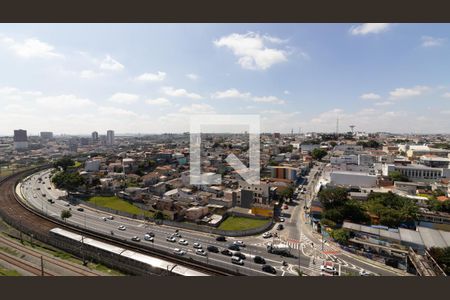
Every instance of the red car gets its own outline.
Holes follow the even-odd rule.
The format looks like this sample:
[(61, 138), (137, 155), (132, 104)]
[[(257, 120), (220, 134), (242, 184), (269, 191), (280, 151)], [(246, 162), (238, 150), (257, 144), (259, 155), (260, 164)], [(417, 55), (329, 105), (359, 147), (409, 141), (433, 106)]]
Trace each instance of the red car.
[(286, 209), (290, 208), (286, 205), (285, 204), (283, 208)]

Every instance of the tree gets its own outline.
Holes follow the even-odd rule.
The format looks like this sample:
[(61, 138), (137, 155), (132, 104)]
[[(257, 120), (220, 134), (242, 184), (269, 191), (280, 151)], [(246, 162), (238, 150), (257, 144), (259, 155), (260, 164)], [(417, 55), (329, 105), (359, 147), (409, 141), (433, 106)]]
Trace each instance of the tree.
[(154, 219), (159, 220), (163, 220), (164, 218), (164, 216), (162, 212), (161, 211), (157, 211), (154, 216)]
[(294, 191), (293, 187), (291, 186), (288, 187), (281, 192), (281, 196), (285, 198), (291, 199), (293, 195)]
[(81, 186), (85, 184), (85, 181), (83, 177), (82, 177), (77, 173), (58, 172), (60, 173), (58, 173), (52, 177), (52, 181), (58, 188), (65, 189), (71, 191), (75, 190)]
[(71, 212), (68, 210), (62, 210), (61, 213), (61, 219), (65, 221), (72, 216)]
[(440, 248), (436, 247), (432, 247), (429, 251), (430, 254), (435, 260), (447, 275), (450, 275), (450, 247)]
[(407, 182), (409, 181), (408, 177), (405, 176), (398, 171), (392, 171), (389, 175), (390, 180), (393, 181)]
[(344, 229), (334, 229), (336, 230), (332, 230), (331, 234), (330, 234), (333, 239), (338, 243), (343, 245), (347, 245), (350, 237), (350, 234), (348, 230)]
[(312, 150), (311, 154), (313, 158), (313, 159), (318, 160), (320, 160), (327, 155), (327, 151), (323, 149), (315, 148), (317, 149)]
[(326, 209), (332, 208), (343, 205), (347, 199), (347, 191), (345, 188), (341, 188), (337, 187), (339, 188), (326, 188), (320, 191), (318, 195), (319, 200)]
[(54, 163), (54, 166), (55, 168), (60, 167), (65, 171), (70, 167), (75, 165), (75, 161), (73, 160), (69, 157), (66, 156), (58, 160)]

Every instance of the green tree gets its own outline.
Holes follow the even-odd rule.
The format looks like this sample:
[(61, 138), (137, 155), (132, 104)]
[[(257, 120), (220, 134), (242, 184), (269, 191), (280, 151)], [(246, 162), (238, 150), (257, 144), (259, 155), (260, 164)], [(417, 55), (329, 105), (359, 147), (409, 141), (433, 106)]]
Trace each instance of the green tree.
[(327, 209), (337, 207), (343, 205), (347, 199), (347, 191), (345, 188), (341, 188), (337, 187), (339, 188), (326, 188), (320, 191), (318, 195), (318, 198), (326, 210)]
[(60, 172), (58, 173), (52, 177), (52, 182), (59, 188), (71, 191), (75, 190), (85, 184), (85, 181), (83, 177), (82, 177), (77, 173)]
[(436, 247), (432, 247), (429, 251), (430, 254), (444, 271), (447, 275), (450, 275), (450, 247), (440, 248)]
[(60, 167), (65, 171), (70, 167), (75, 165), (75, 161), (69, 157), (65, 156), (55, 162), (54, 165), (55, 168)]
[(315, 148), (317, 149), (315, 149), (311, 152), (312, 158), (313, 156), (313, 159), (321, 161), (320, 160), (327, 155), (327, 151), (323, 149)]
[(71, 212), (68, 210), (62, 210), (61, 213), (61, 219), (65, 221), (72, 216)]
[(293, 187), (291, 186), (288, 187), (282, 191), (281, 196), (288, 199), (291, 199), (293, 195), (294, 191)]
[(409, 181), (408, 177), (405, 176), (398, 171), (392, 171), (389, 175), (390, 180), (392, 181), (396, 181), (407, 182)]
[(348, 230), (344, 229), (334, 229), (336, 230), (332, 230), (330, 235), (336, 242), (343, 245), (347, 245), (350, 237), (350, 234)]
[(162, 212), (161, 211), (157, 211), (154, 216), (154, 219), (159, 220), (163, 220), (164, 218), (164, 216)]

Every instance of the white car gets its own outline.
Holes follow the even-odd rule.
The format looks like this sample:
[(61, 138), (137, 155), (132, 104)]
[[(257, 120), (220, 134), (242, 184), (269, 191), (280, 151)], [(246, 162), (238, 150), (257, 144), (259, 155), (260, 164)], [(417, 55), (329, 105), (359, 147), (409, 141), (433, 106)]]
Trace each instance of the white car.
[(181, 239), (177, 242), (181, 245), (186, 245), (184, 246), (188, 245), (188, 242), (186, 240), (182, 239)]
[(361, 270), (359, 273), (360, 276), (370, 276), (370, 273), (364, 270)]
[(172, 242), (176, 242), (176, 241), (175, 237), (171, 236), (168, 236), (166, 239), (166, 241)]
[(145, 234), (144, 236), (144, 240), (153, 242), (154, 240), (154, 238), (148, 234)]
[(207, 255), (205, 251), (202, 249), (197, 249), (195, 252), (195, 254), (202, 256), (206, 256)]
[(336, 273), (337, 275), (337, 271), (335, 267), (328, 265), (322, 265), (320, 268), (321, 271), (324, 272), (335, 275)]
[(245, 243), (243, 241), (239, 240), (238, 241), (234, 241), (233, 244), (238, 246), (241, 247), (245, 247)]
[(107, 219), (112, 220), (114, 219), (114, 217), (110, 215), (110, 216), (107, 217)]
[(284, 222), (286, 220), (284, 218), (280, 218), (280, 222)]
[(107, 218), (105, 217), (100, 218), (104, 221), (107, 221)]
[(186, 254), (186, 253), (185, 251), (178, 248), (175, 248), (173, 252), (174, 254), (179, 255), (181, 256)]
[(242, 265), (244, 265), (244, 263), (242, 259), (236, 256), (232, 256), (231, 258), (231, 262), (235, 264)]
[(126, 227), (124, 225), (120, 225), (118, 228), (119, 230), (124, 231), (126, 230)]
[(268, 238), (272, 237), (272, 233), (270, 232), (266, 232), (261, 236), (264, 238)]
[(193, 246), (195, 249), (202, 249), (202, 245), (199, 243), (194, 243)]

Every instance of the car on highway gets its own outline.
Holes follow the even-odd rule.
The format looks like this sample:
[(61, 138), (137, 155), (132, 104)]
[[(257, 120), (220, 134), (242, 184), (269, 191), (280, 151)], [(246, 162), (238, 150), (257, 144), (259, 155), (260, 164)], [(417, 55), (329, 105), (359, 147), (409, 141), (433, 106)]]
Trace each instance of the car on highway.
[(221, 254), (228, 256), (232, 256), (233, 254), (230, 250), (226, 249), (225, 249), (221, 251)]
[(48, 190), (51, 190), (51, 187), (47, 187)]
[(273, 274), (276, 274), (276, 270), (273, 266), (265, 264), (262, 266), (262, 270), (265, 272)]
[(329, 264), (324, 264), (326, 265), (321, 265), (320, 268), (321, 272), (330, 273), (328, 274), (336, 275), (338, 273), (335, 267)]
[(172, 236), (168, 236), (166, 239), (166, 241), (172, 242), (176, 242), (176, 238)]
[(186, 251), (182, 250), (178, 248), (175, 248), (173, 251), (174, 254), (179, 255), (181, 256), (186, 254)]
[(155, 234), (152, 232), (148, 232), (145, 234), (151, 237), (155, 237)]
[(231, 259), (231, 261), (233, 264), (244, 265), (244, 263), (242, 259), (236, 256), (232, 256)]
[(179, 234), (178, 230), (176, 230), (175, 233), (172, 234), (172, 236), (180, 238), (182, 237), (180, 233)]
[(284, 210), (285, 208), (285, 210), (289, 208), (288, 205), (284, 205), (283, 208)]
[(127, 228), (123, 225), (119, 225), (121, 226), (118, 226), (118, 230), (125, 231), (126, 229)]
[(78, 210), (77, 211), (83, 212), (84, 210), (84, 209), (80, 207), (76, 209)]
[(64, 206), (69, 207), (70, 205), (70, 204), (66, 202), (65, 204), (64, 202)]
[(149, 234), (145, 234), (144, 236), (144, 240), (153, 242), (154, 241), (154, 237), (150, 236)]
[(229, 250), (240, 251), (240, 247), (239, 246), (235, 244), (232, 244), (228, 246), (228, 248)]
[(239, 257), (240, 259), (245, 260), (246, 258), (245, 254), (242, 253), (238, 251), (237, 251), (233, 253), (233, 256)]
[(196, 243), (193, 244), (193, 247), (196, 249), (202, 249), (202, 245), (201, 244), (196, 242)]
[(235, 241), (234, 240), (233, 244), (238, 246), (241, 247), (245, 247), (245, 243), (243, 241), (239, 240)]
[(217, 253), (219, 252), (219, 248), (215, 246), (209, 245), (207, 248), (208, 251), (210, 252)]
[(253, 260), (254, 260), (255, 263), (260, 264), (265, 264), (266, 262), (264, 258), (260, 256), (255, 256)]
[(188, 242), (186, 240), (182, 239), (181, 239), (177, 242), (181, 245), (186, 245), (184, 246), (188, 245)]
[(225, 242), (226, 240), (225, 236), (218, 236), (217, 238), (216, 236), (216, 241)]
[(360, 276), (370, 276), (372, 275), (368, 272), (364, 270), (361, 270), (359, 273)]
[(208, 254), (202, 249), (197, 249), (195, 252), (195, 254), (202, 256), (206, 256)]
[(268, 238), (272, 237), (272, 233), (270, 232), (266, 232), (261, 236), (264, 238)]
[(285, 219), (284, 218), (280, 218), (279, 221), (281, 222), (285, 222)]
[(285, 227), (281, 224), (278, 224), (277, 229), (278, 230), (283, 230), (284, 228)]
[(131, 239), (131, 240), (136, 242), (140, 242), (140, 238), (137, 236), (133, 236)]
[(107, 218), (105, 217), (100, 218), (104, 221), (107, 221)]
[(114, 220), (114, 217), (110, 215), (111, 216), (106, 217), (110, 220)]

